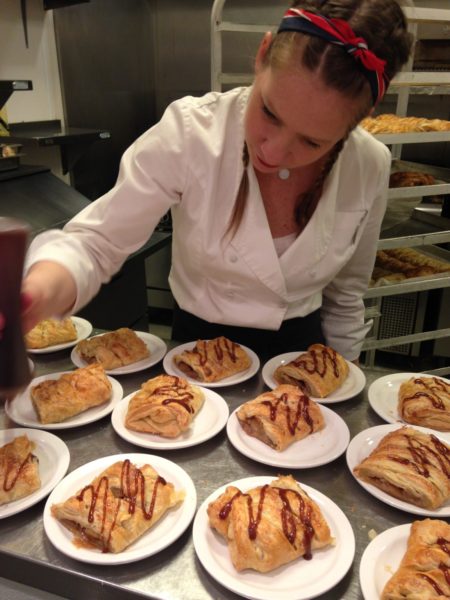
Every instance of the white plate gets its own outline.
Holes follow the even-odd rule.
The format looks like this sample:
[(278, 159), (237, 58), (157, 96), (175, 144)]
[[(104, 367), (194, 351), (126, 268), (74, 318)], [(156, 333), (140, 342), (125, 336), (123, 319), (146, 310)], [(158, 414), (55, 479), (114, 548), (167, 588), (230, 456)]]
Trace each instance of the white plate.
[[(450, 517), (450, 500), (440, 507), (434, 510), (425, 509), (395, 498), (374, 486), (363, 481), (358, 478), (353, 474), (353, 470), (363, 459), (367, 457), (370, 453), (387, 434), (403, 426), (399, 424), (387, 424), (369, 428), (359, 433), (351, 440), (346, 453), (347, 464), (350, 471), (360, 485), (375, 497), (389, 505), (409, 513), (425, 516), (429, 516), (439, 518)], [(412, 427), (421, 432), (434, 435), (449, 444), (449, 437), (430, 429), (416, 426)]]
[(251, 364), (249, 368), (244, 371), (216, 382), (201, 382), (188, 376), (176, 366), (173, 360), (174, 356), (181, 353), (186, 350), (192, 350), (197, 342), (189, 342), (178, 346), (169, 351), (164, 358), (163, 363), (163, 367), (167, 374), (182, 377), (192, 384), (210, 388), (217, 387), (229, 386), (237, 384), (247, 380), (254, 376), (259, 371), (260, 363), (258, 356), (251, 350), (247, 346), (240, 345), (247, 353), (251, 360)]
[(93, 328), (91, 323), (85, 319), (80, 317), (74, 316), (70, 317), (74, 324), (77, 332), (77, 337), (75, 340), (38, 349), (27, 349), (28, 352), (37, 354), (53, 352), (58, 351), (75, 346), (78, 342), (82, 340), (87, 338), (91, 333)]
[(365, 600), (379, 600), (385, 585), (398, 568), (407, 548), (407, 543), (410, 533), (411, 523), (391, 528), (381, 533), (374, 538), (366, 548), (362, 556), (359, 573), (361, 589)]
[(261, 463), (273, 466), (289, 468), (310, 468), (329, 463), (345, 452), (350, 439), (350, 431), (342, 418), (329, 408), (322, 406), (321, 410), (325, 420), (325, 428), (308, 436), (303, 439), (292, 444), (282, 452), (278, 452), (263, 442), (247, 434), (240, 425), (236, 414), (238, 409), (233, 412), (227, 423), (227, 432), (229, 440), (236, 449), (246, 456)]
[[(437, 377), (420, 373), (396, 373), (384, 376), (377, 379), (369, 386), (368, 393), (369, 402), (374, 411), (383, 419), (389, 423), (393, 423), (404, 422), (398, 413), (398, 395), (401, 384), (413, 377)], [(438, 376), (437, 379), (441, 379), (448, 384), (450, 380)]]
[(33, 453), (39, 460), (39, 471), (41, 482), (41, 487), (30, 495), (23, 498), (4, 505), (0, 506), (0, 519), (19, 513), (35, 504), (48, 495), (64, 476), (68, 468), (70, 461), (69, 449), (63, 441), (53, 434), (43, 431), (21, 428), (14, 428), (0, 431), (0, 447), (10, 442), (16, 437), (21, 435), (25, 435), (37, 445)]
[(301, 558), (265, 574), (248, 569), (241, 572), (236, 571), (231, 562), (227, 545), (224, 539), (210, 528), (207, 512), (208, 504), (225, 491), (227, 485), (233, 485), (243, 491), (268, 483), (274, 479), (270, 477), (250, 477), (222, 486), (207, 498), (198, 509), (193, 526), (193, 536), (194, 546), (198, 557), (206, 571), (224, 587), (245, 597), (257, 600), (304, 600), (315, 597), (326, 592), (336, 585), (345, 575), (353, 562), (355, 550), (355, 540), (352, 528), (346, 516), (338, 506), (323, 494), (307, 485), (301, 484), (302, 489), (317, 503), (329, 525), (331, 532), (335, 539), (335, 545), (321, 550), (314, 551), (312, 560), (305, 560)]
[[(64, 554), (72, 558), (86, 563), (107, 565), (122, 564), (133, 562), (155, 554), (173, 543), (188, 527), (195, 513), (197, 500), (195, 487), (192, 480), (186, 472), (176, 464), (163, 458), (148, 454), (121, 454), (97, 459), (78, 468), (65, 477), (53, 491), (47, 501), (44, 509), (43, 520), (45, 532), (53, 545)], [(111, 465), (118, 461), (122, 461), (127, 459), (139, 467), (145, 464), (149, 464), (167, 481), (173, 484), (176, 490), (185, 490), (185, 498), (181, 503), (171, 509), (143, 535), (122, 552), (116, 554), (103, 552), (94, 548), (80, 548), (74, 545), (72, 533), (62, 526), (60, 522), (51, 515), (51, 505), (62, 502), (90, 483), (98, 474)]]
[[(128, 365), (112, 369), (105, 369), (106, 373), (113, 375), (119, 375), (137, 372), (151, 367), (161, 361), (167, 351), (167, 347), (164, 341), (160, 338), (147, 332), (135, 331), (136, 335), (144, 341), (151, 355), (146, 358)], [(71, 359), (74, 364), (79, 367), (84, 367), (89, 364), (81, 358), (76, 348), (73, 348), (71, 355)]]
[[(365, 376), (362, 370), (356, 365), (350, 361), (346, 361), (349, 367), (349, 375), (342, 385), (334, 392), (323, 398), (315, 397), (310, 397), (317, 402), (324, 404), (328, 404), (340, 402), (354, 397), (363, 390), (366, 382)], [(274, 372), (276, 368), (293, 360), (305, 352), (298, 351), (282, 354), (274, 357), (264, 364), (262, 371), (262, 376), (265, 383), (270, 389), (275, 389), (279, 385), (273, 377)]]
[(30, 389), (45, 380), (54, 380), (71, 371), (54, 373), (34, 378), (25, 390), (19, 394), (12, 400), (8, 400), (5, 404), (5, 411), (10, 418), (18, 424), (35, 428), (49, 430), (54, 430), (72, 428), (87, 424), (98, 420), (111, 413), (114, 407), (123, 398), (123, 389), (120, 383), (116, 380), (108, 376), (108, 378), (112, 386), (112, 395), (109, 401), (101, 405), (89, 409), (77, 415), (59, 423), (44, 424), (39, 421), (31, 401)]
[(162, 450), (183, 448), (199, 444), (213, 437), (225, 426), (229, 415), (229, 408), (224, 399), (214, 391), (204, 388), (202, 390), (205, 396), (205, 401), (200, 411), (193, 420), (189, 429), (177, 438), (173, 439), (150, 434), (133, 431), (125, 427), (125, 419), (129, 403), (136, 392), (131, 393), (116, 405), (111, 417), (113, 427), (119, 436), (133, 444), (146, 448)]

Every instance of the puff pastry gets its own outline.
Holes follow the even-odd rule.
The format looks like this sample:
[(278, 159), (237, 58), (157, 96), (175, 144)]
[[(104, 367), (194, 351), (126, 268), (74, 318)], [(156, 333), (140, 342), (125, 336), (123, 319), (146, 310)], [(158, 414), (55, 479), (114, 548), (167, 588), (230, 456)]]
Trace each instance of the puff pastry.
[(243, 371), (249, 368), (251, 364), (250, 358), (245, 350), (238, 344), (229, 340), (225, 337), (221, 336), (211, 340), (198, 340), (192, 350), (186, 350), (181, 353), (174, 356), (175, 365), (184, 373), (190, 377), (205, 382), (215, 382)]
[(325, 397), (340, 387), (348, 377), (349, 372), (349, 368), (345, 359), (333, 349), (327, 346), (320, 344), (314, 344), (309, 347), (307, 352), (300, 355), (291, 362), (281, 365), (276, 369), (273, 376), (276, 382), (280, 384), (286, 383), (296, 385), (300, 387), (308, 394), (315, 397)]
[(94, 480), (64, 502), (52, 505), (51, 514), (75, 535), (75, 545), (100, 548), (103, 552), (119, 553), (135, 541), (149, 529), (171, 508), (183, 500), (184, 492), (175, 490), (174, 486), (159, 475), (149, 463), (138, 468), (127, 459), (115, 463), (99, 474)]
[(25, 340), (27, 348), (32, 349), (39, 349), (76, 340), (78, 334), (71, 317), (62, 320), (52, 319), (52, 318), (41, 321), (31, 330), (25, 336)]
[(425, 434), (411, 427), (404, 426), (384, 436), (377, 446), (354, 470), (354, 474), (363, 481), (373, 485), (394, 497), (420, 507), (433, 510), (445, 503), (450, 497), (450, 446), (441, 441), (433, 435)]
[(25, 435), (16, 437), (13, 441), (6, 444), (0, 448), (0, 505), (5, 504), (20, 499), (29, 495), (40, 488), (41, 484), (39, 472), (39, 462), (37, 457), (33, 453), (36, 445)]
[(296, 386), (285, 384), (278, 387), (272, 391), (263, 393), (253, 400), (247, 402), (239, 408), (236, 414), (240, 424), (246, 433), (262, 441), (278, 451), (282, 451), (292, 443), (302, 439), (311, 434), (324, 428), (325, 423), (320, 406), (306, 395)]
[(399, 414), (403, 420), (409, 423), (423, 426), (442, 431), (450, 431), (450, 383), (436, 377), (413, 377), (401, 384), (398, 395), (398, 410)]
[(391, 174), (389, 182), (390, 187), (411, 187), (425, 185), (432, 185), (435, 183), (435, 179), (433, 175), (425, 173), (420, 172), (408, 171), (398, 171)]
[(375, 117), (368, 117), (362, 120), (361, 125), (362, 127), (373, 134), (390, 133), (424, 132), (431, 131), (450, 131), (450, 121), (438, 119), (430, 119), (418, 117), (403, 117), (393, 114), (382, 114)]
[(33, 406), (40, 422), (45, 424), (50, 423), (58, 423), (76, 415), (88, 409), (102, 404), (110, 400), (112, 393), (112, 386), (102, 366), (97, 363), (65, 374), (55, 380), (45, 380), (32, 388), (30, 393)]
[(124, 426), (134, 431), (150, 433), (170, 438), (175, 438), (188, 429), (204, 402), (204, 394), (200, 388), (189, 384), (185, 379), (169, 375), (161, 375), (144, 382), (141, 386), (141, 390), (132, 397), (129, 403)]
[(267, 485), (260, 486), (244, 492), (233, 486), (228, 486), (222, 495), (208, 505), (209, 525), (227, 540), (232, 563), (236, 570), (252, 569), (265, 573), (301, 557), (312, 559), (312, 551), (332, 544), (333, 540), (329, 527), (317, 504), (312, 500), (291, 475), (279, 477)]
[(134, 331), (128, 328), (119, 328), (118, 330), (81, 341), (77, 344), (76, 348), (82, 359), (88, 363), (100, 363), (104, 369), (110, 370), (133, 363), (148, 357), (150, 354), (149, 349), (142, 339), (138, 337)]
[(412, 523), (405, 554), (398, 569), (386, 584), (381, 595), (381, 600), (399, 600), (403, 599), (418, 600), (443, 600), (450, 597), (450, 525), (443, 520), (425, 519)]

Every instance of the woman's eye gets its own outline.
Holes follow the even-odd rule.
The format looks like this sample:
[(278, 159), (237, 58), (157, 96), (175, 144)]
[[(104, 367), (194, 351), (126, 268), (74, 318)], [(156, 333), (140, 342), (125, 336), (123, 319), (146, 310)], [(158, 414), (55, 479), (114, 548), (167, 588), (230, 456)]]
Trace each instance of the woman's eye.
[(263, 111), (266, 116), (272, 120), (276, 120), (276, 118), (274, 114), (268, 109), (266, 105), (263, 105)]
[(312, 141), (313, 140), (305, 140), (306, 144), (312, 148), (316, 149), (320, 148), (320, 144), (317, 143)]

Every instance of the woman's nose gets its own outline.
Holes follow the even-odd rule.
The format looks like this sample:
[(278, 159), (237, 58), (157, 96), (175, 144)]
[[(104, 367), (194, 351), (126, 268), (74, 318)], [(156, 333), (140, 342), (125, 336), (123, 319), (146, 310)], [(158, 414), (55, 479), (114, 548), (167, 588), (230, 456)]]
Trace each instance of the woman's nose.
[(267, 136), (261, 145), (261, 149), (263, 154), (263, 159), (268, 163), (272, 165), (281, 165), (285, 163), (291, 151), (291, 142), (287, 137), (280, 134)]

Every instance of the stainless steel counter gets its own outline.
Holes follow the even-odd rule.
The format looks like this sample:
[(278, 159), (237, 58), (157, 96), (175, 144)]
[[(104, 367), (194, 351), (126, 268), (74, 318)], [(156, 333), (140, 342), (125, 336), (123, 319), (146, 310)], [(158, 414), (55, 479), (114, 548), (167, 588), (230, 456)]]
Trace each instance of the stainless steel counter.
[[(196, 556), (192, 541), (192, 526), (173, 544), (156, 555), (132, 564), (105, 567), (86, 564), (72, 560), (58, 552), (46, 537), (42, 523), (44, 500), (23, 512), (0, 521), (0, 576), (69, 598), (102, 598), (127, 600), (141, 597), (177, 600), (231, 599), (239, 597), (221, 586), (205, 571)], [(363, 552), (370, 541), (369, 534), (371, 530), (379, 533), (393, 526), (411, 522), (414, 516), (390, 507), (365, 492), (348, 471), (344, 455), (331, 463), (317, 468), (289, 471), (260, 464), (243, 456), (230, 445), (224, 429), (211, 440), (191, 448), (161, 452), (149, 451), (179, 464), (193, 479), (198, 495), (198, 506), (215, 490), (225, 483), (249, 476), (286, 474), (290, 472), (298, 480), (324, 493), (341, 507), (352, 524), (356, 539), (356, 553), (353, 565), (345, 577), (335, 588), (320, 596), (321, 600), (358, 600), (362, 598), (359, 585), (359, 564)], [(145, 451), (121, 439), (112, 428), (109, 416), (95, 423), (72, 429), (52, 431), (68, 444), (71, 456), (69, 472), (94, 459), (112, 454)], [(329, 406), (345, 420), (350, 429), (351, 437), (363, 429), (384, 423), (370, 408), (367, 399), (367, 389), (371, 382), (385, 372), (366, 370), (367, 384), (365, 390), (353, 399)], [(227, 400), (231, 411), (244, 401), (253, 398), (265, 388), (259, 372), (250, 380), (239, 385), (215, 389)], [(71, 369), (70, 350), (57, 353), (33, 355), (37, 375)], [(143, 372), (118, 377), (124, 388), (125, 395), (137, 389), (143, 381), (162, 372), (162, 363)], [(0, 428), (16, 427), (0, 407)]]

